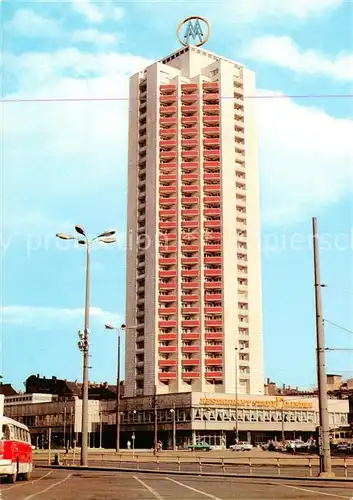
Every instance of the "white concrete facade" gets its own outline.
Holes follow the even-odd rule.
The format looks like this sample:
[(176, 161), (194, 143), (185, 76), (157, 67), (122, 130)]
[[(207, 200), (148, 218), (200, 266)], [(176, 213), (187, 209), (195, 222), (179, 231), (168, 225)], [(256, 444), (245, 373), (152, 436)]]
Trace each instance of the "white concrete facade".
[(259, 194), (258, 177), (256, 117), (252, 100), (243, 96), (255, 94), (255, 75), (239, 64), (190, 45), (132, 77), (130, 81), (128, 201), (128, 226), (126, 324), (137, 325), (136, 332), (128, 332), (126, 340), (126, 396), (157, 394), (181, 392), (235, 393), (238, 381), (238, 394), (262, 395), (264, 390), (262, 330)]

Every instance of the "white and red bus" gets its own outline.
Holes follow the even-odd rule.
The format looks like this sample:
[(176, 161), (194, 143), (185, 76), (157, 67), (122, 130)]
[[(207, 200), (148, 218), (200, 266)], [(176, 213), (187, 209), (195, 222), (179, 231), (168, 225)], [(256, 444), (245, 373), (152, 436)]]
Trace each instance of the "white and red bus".
[(33, 467), (33, 462), (31, 441), (29, 429), (24, 425), (14, 420), (3, 416), (1, 409), (1, 395), (0, 397), (0, 476), (6, 476), (9, 482), (15, 483), (17, 479), (29, 480)]

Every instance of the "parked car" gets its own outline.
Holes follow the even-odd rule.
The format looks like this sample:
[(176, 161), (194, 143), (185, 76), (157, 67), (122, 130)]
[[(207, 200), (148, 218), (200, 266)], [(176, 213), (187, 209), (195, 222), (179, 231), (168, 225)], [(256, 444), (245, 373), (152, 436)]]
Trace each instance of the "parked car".
[(228, 448), (232, 451), (251, 451), (253, 447), (254, 446), (250, 443), (246, 442), (239, 442), (232, 445)]
[(202, 441), (198, 443), (189, 445), (188, 448), (191, 451), (211, 451), (212, 447), (207, 443)]

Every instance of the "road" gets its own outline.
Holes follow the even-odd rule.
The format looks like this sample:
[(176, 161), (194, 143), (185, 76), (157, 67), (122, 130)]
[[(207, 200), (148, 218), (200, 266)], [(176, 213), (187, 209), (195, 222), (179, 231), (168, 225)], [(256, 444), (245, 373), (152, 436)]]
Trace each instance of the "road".
[(147, 500), (203, 500), (207, 498), (213, 500), (251, 500), (255, 499), (268, 500), (284, 500), (288, 499), (313, 500), (331, 500), (340, 499), (353, 500), (353, 483), (334, 483), (311, 481), (280, 482), (278, 481), (195, 477), (159, 475), (135, 473), (115, 472), (102, 472), (35, 469), (31, 482), (19, 482), (14, 485), (6, 484), (0, 484), (0, 496), (1, 500)]

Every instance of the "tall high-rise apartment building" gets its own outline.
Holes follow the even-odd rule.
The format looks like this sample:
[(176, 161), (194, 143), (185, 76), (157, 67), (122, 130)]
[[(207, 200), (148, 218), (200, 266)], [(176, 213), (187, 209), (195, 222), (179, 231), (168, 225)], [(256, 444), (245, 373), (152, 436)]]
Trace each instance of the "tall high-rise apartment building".
[(153, 394), (155, 387), (158, 394), (190, 391), (235, 394), (237, 382), (238, 394), (263, 394), (263, 364), (259, 200), (256, 124), (253, 99), (243, 99), (255, 94), (255, 74), (239, 64), (194, 46), (187, 46), (130, 78), (128, 193), (128, 232), (126, 322), (137, 327), (126, 334), (126, 396)]

